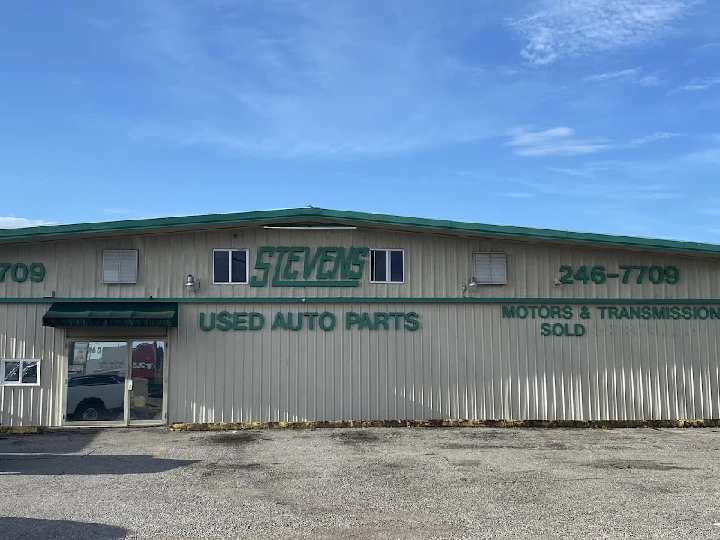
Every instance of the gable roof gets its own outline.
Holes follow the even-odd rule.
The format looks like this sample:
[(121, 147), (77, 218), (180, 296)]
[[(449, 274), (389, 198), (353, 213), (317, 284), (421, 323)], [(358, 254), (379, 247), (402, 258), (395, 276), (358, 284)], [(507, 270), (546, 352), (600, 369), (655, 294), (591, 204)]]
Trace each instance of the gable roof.
[(429, 232), (441, 232), (461, 236), (488, 235), (529, 240), (538, 240), (639, 248), (720, 254), (720, 245), (705, 243), (566, 231), (560, 230), (476, 223), (327, 209), (311, 207), (289, 209), (197, 215), (193, 216), (172, 217), (42, 226), (12, 229), (0, 229), (0, 242), (5, 243), (18, 240), (27, 241), (71, 236), (142, 232), (160, 229), (192, 229), (228, 225), (250, 226), (255, 225), (293, 223), (338, 224), (410, 229)]

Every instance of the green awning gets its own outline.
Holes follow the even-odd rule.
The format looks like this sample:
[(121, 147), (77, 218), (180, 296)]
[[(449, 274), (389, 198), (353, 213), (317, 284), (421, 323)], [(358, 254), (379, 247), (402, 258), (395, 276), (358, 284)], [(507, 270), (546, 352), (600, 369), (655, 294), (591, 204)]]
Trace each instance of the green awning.
[(52, 304), (50, 308), (43, 317), (43, 325), (53, 327), (178, 327), (178, 303), (140, 302), (57, 302)]

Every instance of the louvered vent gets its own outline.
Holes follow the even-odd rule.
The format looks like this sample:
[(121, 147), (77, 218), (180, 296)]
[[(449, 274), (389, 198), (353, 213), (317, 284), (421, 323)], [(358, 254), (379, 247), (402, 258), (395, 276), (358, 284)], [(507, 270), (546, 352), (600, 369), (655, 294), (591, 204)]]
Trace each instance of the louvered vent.
[(137, 283), (138, 266), (138, 250), (104, 250), (102, 271), (103, 275), (103, 283), (112, 284), (133, 284)]
[(477, 253), (475, 256), (475, 279), (478, 284), (507, 284), (507, 278), (506, 253)]

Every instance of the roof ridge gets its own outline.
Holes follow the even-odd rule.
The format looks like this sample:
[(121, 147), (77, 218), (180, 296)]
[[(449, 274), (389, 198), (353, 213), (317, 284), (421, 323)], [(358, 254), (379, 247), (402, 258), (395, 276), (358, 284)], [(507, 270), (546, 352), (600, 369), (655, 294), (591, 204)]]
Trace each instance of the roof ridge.
[(412, 228), (423, 230), (441, 230), (459, 234), (486, 234), (540, 240), (550, 240), (634, 247), (720, 254), (720, 245), (708, 243), (573, 231), (554, 229), (492, 224), (429, 218), (423, 218), (376, 213), (309, 207), (191, 215), (54, 225), (43, 225), (12, 229), (0, 229), (0, 241), (29, 240), (50, 237), (59, 237), (108, 232), (136, 231), (151, 229), (230, 224), (250, 224), (257, 222), (293, 219), (300, 217), (320, 218), (350, 222)]

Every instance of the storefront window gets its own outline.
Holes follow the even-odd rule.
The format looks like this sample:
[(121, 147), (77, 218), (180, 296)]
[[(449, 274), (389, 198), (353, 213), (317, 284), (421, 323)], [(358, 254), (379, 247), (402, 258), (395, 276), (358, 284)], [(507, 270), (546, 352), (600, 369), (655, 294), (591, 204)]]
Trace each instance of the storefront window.
[(116, 422), (139, 421), (162, 421), (164, 383), (165, 341), (136, 341), (84, 342), (78, 341), (69, 343), (66, 422)]

